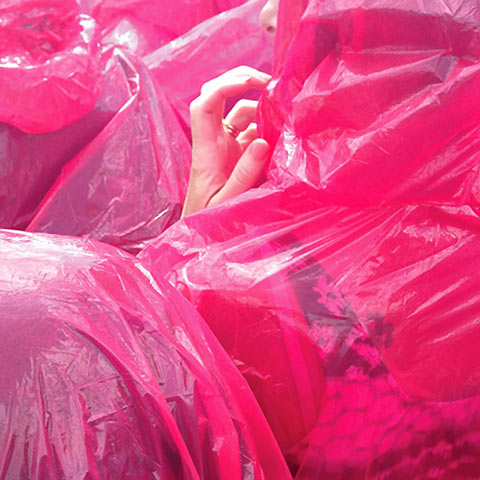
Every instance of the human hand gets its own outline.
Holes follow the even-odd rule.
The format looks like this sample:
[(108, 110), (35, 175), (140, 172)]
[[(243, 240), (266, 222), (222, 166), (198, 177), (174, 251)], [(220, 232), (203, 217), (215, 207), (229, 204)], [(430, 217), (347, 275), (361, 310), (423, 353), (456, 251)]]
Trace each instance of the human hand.
[(249, 100), (239, 100), (223, 121), (225, 102), (228, 97), (244, 93), (251, 89), (264, 89), (272, 77), (249, 67), (237, 67), (203, 85), (200, 96), (192, 102), (190, 108), (193, 151), (192, 149), (192, 164), (188, 189), (182, 216), (188, 215), (208, 206), (216, 204), (233, 197), (255, 186), (261, 177), (264, 166), (269, 157), (270, 147), (266, 141), (258, 138), (255, 121), (258, 102)]

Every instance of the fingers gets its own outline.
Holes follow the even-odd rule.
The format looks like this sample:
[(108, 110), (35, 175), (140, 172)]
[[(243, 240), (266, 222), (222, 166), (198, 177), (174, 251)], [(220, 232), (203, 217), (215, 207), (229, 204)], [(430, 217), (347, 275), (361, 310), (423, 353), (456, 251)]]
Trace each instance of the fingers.
[[(228, 97), (241, 94), (250, 89), (264, 89), (272, 77), (249, 67), (238, 67), (207, 83), (202, 87), (201, 95), (190, 104), (192, 140), (192, 166), (187, 194), (182, 217), (207, 206), (235, 196), (256, 185), (261, 177), (265, 163), (268, 157), (269, 147), (265, 141), (257, 139), (257, 131), (255, 121), (258, 102), (245, 100), (239, 101), (227, 116), (225, 122), (235, 128), (225, 129), (223, 125), (225, 102)], [(241, 132), (237, 137), (237, 131)]]
[(229, 113), (225, 119), (228, 124), (232, 125), (241, 131), (245, 130), (250, 124), (256, 120), (256, 118), (258, 103), (257, 101), (243, 99), (237, 102)]
[(241, 100), (235, 104), (235, 105), (229, 113), (225, 120), (227, 124), (234, 126), (234, 128), (240, 132), (236, 139), (242, 150), (245, 150), (252, 141), (258, 137), (257, 128), (255, 123), (257, 112), (258, 102), (250, 100)]
[(227, 98), (233, 96), (243, 93), (250, 89), (264, 89), (271, 79), (272, 76), (249, 67), (242, 66), (229, 71), (222, 75), (206, 83), (202, 86), (200, 98), (202, 99), (201, 105), (203, 113), (217, 113), (219, 104), (222, 105)]
[(209, 206), (214, 205), (236, 196), (254, 187), (261, 177), (265, 165), (269, 156), (270, 148), (267, 142), (262, 139), (255, 139), (248, 147), (240, 158), (223, 188), (211, 198), (208, 204)]
[(248, 128), (241, 132), (237, 138), (237, 141), (243, 151), (256, 139), (258, 138), (258, 131), (256, 123), (251, 123)]
[(213, 137), (221, 126), (221, 121), (223, 117), (225, 101), (228, 97), (243, 93), (250, 89), (264, 89), (270, 81), (271, 76), (249, 67), (238, 67), (206, 83), (202, 88), (200, 96), (191, 103), (190, 107), (192, 136), (203, 139)]

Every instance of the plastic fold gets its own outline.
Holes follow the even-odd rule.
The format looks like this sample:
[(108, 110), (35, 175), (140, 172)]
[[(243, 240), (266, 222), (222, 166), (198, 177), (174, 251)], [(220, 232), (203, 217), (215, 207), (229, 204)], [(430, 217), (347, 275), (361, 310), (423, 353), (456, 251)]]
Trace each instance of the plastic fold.
[(480, 307), (477, 291), (479, 260), (478, 96), (480, 37), (478, 10), (475, 1), (435, 2), (364, 0), (352, 1), (281, 1), (273, 80), (261, 101), (261, 132), (275, 147), (265, 184), (235, 199), (182, 220), (154, 241), (139, 256), (155, 276), (168, 279), (196, 306), (249, 383), (297, 479), (330, 478), (477, 478), (480, 468), (477, 436), (480, 432), (477, 329)]

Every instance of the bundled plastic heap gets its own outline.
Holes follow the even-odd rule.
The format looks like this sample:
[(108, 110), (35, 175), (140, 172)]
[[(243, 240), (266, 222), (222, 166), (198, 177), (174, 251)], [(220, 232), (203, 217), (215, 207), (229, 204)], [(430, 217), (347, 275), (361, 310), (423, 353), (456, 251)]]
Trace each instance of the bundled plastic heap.
[[(254, 67), (263, 67), (272, 54), (271, 42), (257, 25), (262, 0), (241, 1), (185, 0), (173, 2), (169, 0), (82, 1), (66, 0), (0, 0), (0, 92), (0, 219), (0, 227), (91, 237), (135, 252), (179, 218), (186, 190), (191, 156), (188, 123), (188, 103), (199, 94), (202, 83), (230, 68), (246, 63)], [(229, 45), (228, 52), (216, 55), (225, 44)], [(201, 24), (196, 24), (223, 11), (227, 11)], [(185, 37), (170, 41), (185, 32)]]
[(265, 136), (276, 145), (266, 185), (225, 204), (199, 213), (176, 224), (139, 255), (155, 276), (166, 277), (187, 296), (206, 320), (252, 388), (297, 479), (477, 479), (480, 474), (480, 294), (480, 174), (480, 16), (476, 0), (430, 2), (407, 0), (304, 1), (288, 0), (281, 3), (276, 56), (276, 74), (263, 101), (262, 114)]
[(164, 0), (80, 0), (83, 8), (95, 18), (108, 38), (114, 39), (130, 49), (134, 49), (137, 54), (142, 55), (152, 51), (186, 33), (200, 23), (220, 13), (242, 5), (246, 0), (182, 0), (173, 2)]
[(2, 480), (88, 479), (111, 480), (253, 479), (286, 480), (291, 477), (269, 428), (249, 388), (203, 321), (183, 297), (166, 283), (156, 283), (134, 257), (108, 246), (80, 239), (0, 231), (0, 312), (0, 470)]

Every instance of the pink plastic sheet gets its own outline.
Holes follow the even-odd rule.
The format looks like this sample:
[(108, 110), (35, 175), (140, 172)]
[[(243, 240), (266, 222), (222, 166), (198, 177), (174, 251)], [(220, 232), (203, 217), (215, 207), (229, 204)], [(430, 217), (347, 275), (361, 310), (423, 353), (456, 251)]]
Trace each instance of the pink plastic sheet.
[(74, 0), (1, 0), (0, 5), (0, 87), (2, 98), (0, 105), (0, 122), (7, 122), (25, 132), (40, 133), (55, 131), (78, 120), (94, 108), (100, 89), (101, 82), (97, 50), (97, 35), (95, 23), (92, 18), (79, 14), (79, 10)]
[(32, 231), (83, 236), (100, 240), (130, 250), (136, 250), (142, 247), (145, 241), (155, 237), (179, 217), (187, 185), (191, 147), (167, 99), (155, 90), (148, 71), (140, 60), (119, 49), (111, 48), (104, 52), (105, 76), (109, 78), (105, 95), (123, 93), (124, 102), (114, 116), (88, 145), (64, 166), (61, 174), (42, 201), (27, 229)]
[[(128, 100), (129, 88), (125, 75), (120, 65), (106, 61), (104, 68), (105, 76), (99, 98), (94, 109), (77, 122), (54, 132), (39, 134), (27, 134), (6, 123), (0, 124), (0, 148), (3, 153), (0, 157), (2, 177), (0, 184), (0, 225), (5, 228), (24, 229), (31, 220), (36, 209), (59, 175), (63, 167), (95, 138)], [(104, 60), (108, 60), (107, 54)]]
[(210, 209), (179, 222), (142, 252), (140, 258), (146, 267), (161, 278), (164, 274), (192, 302), (211, 328), (251, 387), (292, 469), (299, 464), (325, 400), (325, 380), (320, 350), (310, 337), (310, 328), (288, 275), (288, 258), (297, 259), (291, 248), (298, 242), (286, 234), (282, 244), (282, 234), (278, 234), (275, 225), (285, 228), (301, 210), (287, 210), (289, 202), (283, 202), (284, 192), (253, 191), (243, 201), (225, 208)]
[(281, 192), (264, 189), (250, 193), (235, 205), (209, 210), (189, 218), (169, 230), (141, 254), (142, 261), (158, 275), (168, 271), (168, 279), (190, 299), (204, 317), (251, 386), (294, 472), (303, 463), (298, 478), (337, 478), (351, 473), (356, 478), (384, 478), (389, 475), (426, 475), (433, 466), (442, 478), (474, 478), (480, 467), (478, 445), (480, 419), (475, 411), (479, 403), (477, 322), (480, 305), (476, 294), (480, 220), (470, 207), (411, 205), (370, 209), (325, 206), (319, 191), (298, 183)]
[[(479, 316), (478, 279), (480, 240), (478, 154), (480, 21), (475, 1), (439, 2), (360, 0), (351, 3), (313, 0), (300, 4), (294, 0), (281, 3), (274, 78), (262, 103), (262, 127), (267, 139), (276, 144), (266, 184), (229, 202), (184, 219), (145, 249), (139, 257), (156, 276), (168, 279), (193, 302), (249, 382), (298, 480), (350, 478), (477, 478), (479, 470), (480, 400), (477, 330)], [(281, 381), (275, 368), (288, 358)]]
[(1, 231), (0, 306), (1, 314), (0, 328), (0, 470), (2, 478), (41, 480), (64, 478), (127, 479), (291, 479), (271, 433), (249, 389), (203, 321), (190, 305), (169, 284), (155, 282), (131, 255), (108, 246), (78, 239)]
[[(201, 87), (204, 83), (224, 73), (228, 70), (244, 64), (268, 73), (272, 70), (273, 48), (273, 38), (261, 29), (259, 16), (265, 2), (261, 0), (251, 0), (236, 8), (232, 9), (204, 22), (176, 40), (145, 56), (144, 60), (158, 84), (178, 113), (188, 132), (190, 123), (189, 108), (191, 101), (199, 95)], [(258, 99), (260, 93), (249, 90), (242, 98)], [(231, 108), (240, 97), (227, 101), (227, 109)]]
[[(456, 204), (478, 205), (478, 178), (476, 171), (477, 124), (480, 118), (480, 100), (475, 93), (479, 89), (480, 75), (479, 20), (475, 2), (461, 0), (454, 9), (448, 2), (428, 3), (402, 0), (391, 10), (380, 1), (344, 6), (336, 2), (310, 2), (296, 31), (285, 59), (277, 68), (282, 72), (266, 99), (263, 112), (266, 134), (271, 140), (282, 134), (274, 160), (275, 176), (280, 182), (301, 180), (324, 191), (329, 202), (347, 205), (373, 205), (392, 203), (452, 202)], [(285, 22), (289, 25), (287, 3)], [(282, 144), (284, 138), (289, 152)]]
[(200, 23), (222, 12), (241, 5), (246, 0), (182, 0), (174, 2), (170, 0), (91, 0), (89, 7), (91, 14), (101, 26), (104, 36), (117, 44), (119, 42), (139, 55), (146, 54), (184, 34)]
[[(62, 33), (68, 41), (78, 41), (69, 36), (80, 19), (92, 28), (82, 36), (90, 44), (74, 51), (84, 56), (84, 65), (65, 61), (62, 65), (72, 67), (70, 82), (76, 86), (74, 65), (96, 68), (94, 79), (98, 83), (85, 94), (98, 98), (89, 112), (62, 128), (61, 115), (25, 97), (28, 107), (52, 125), (39, 134), (24, 133), (7, 123), (0, 123), (0, 169), (2, 181), (0, 185), (0, 227), (33, 231), (84, 236), (104, 241), (131, 251), (137, 251), (179, 218), (186, 190), (191, 158), (188, 105), (199, 93), (204, 82), (232, 67), (245, 63), (268, 71), (272, 53), (272, 40), (260, 31), (258, 17), (262, 2), (257, 0), (213, 18), (161, 50), (149, 35), (149, 27), (129, 27), (127, 9), (139, 21), (159, 22), (167, 20), (159, 14), (166, 9), (172, 15), (172, 5), (158, 4), (157, 16), (147, 14), (149, 2), (137, 2), (95, 5), (87, 1), (76, 4), (52, 2), (27, 11), (24, 2), (9, 2), (9, 22), (22, 26), (21, 35), (32, 34), (35, 41)], [(19, 35), (17, 48), (24, 53), (18, 68), (45, 76), (44, 85), (59, 85), (52, 62), (28, 68), (30, 51), (38, 52), (38, 44), (23, 44)], [(190, 19), (185, 18), (185, 28), (199, 19), (238, 4), (228, 1), (214, 6), (208, 2), (198, 2)], [(95, 34), (95, 21), (84, 14), (97, 12), (96, 22), (103, 22), (103, 13), (120, 29), (117, 36), (104, 27), (101, 35)], [(46, 92), (42, 102), (61, 102), (56, 106), (71, 115), (59, 96)], [(68, 45), (59, 44), (53, 59), (60, 61), (69, 55)], [(0, 110), (15, 101), (24, 101), (18, 96), (6, 96), (0, 103)], [(147, 58), (150, 71), (138, 55), (154, 49), (158, 50)], [(25, 23), (26, 16), (33, 16), (32, 24)], [(66, 83), (63, 94), (70, 95)], [(97, 49), (99, 39), (104, 46)], [(250, 96), (258, 96), (258, 92), (250, 92)], [(181, 2), (178, 8), (187, 8)], [(19, 108), (21, 114), (29, 111)], [(230, 46), (226, 51), (224, 41)]]

